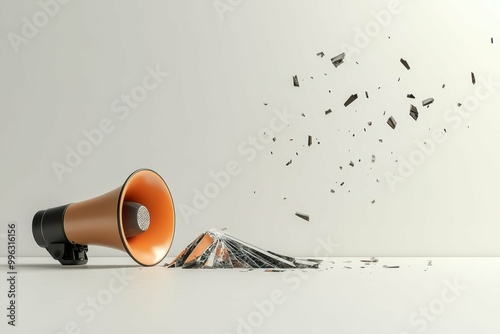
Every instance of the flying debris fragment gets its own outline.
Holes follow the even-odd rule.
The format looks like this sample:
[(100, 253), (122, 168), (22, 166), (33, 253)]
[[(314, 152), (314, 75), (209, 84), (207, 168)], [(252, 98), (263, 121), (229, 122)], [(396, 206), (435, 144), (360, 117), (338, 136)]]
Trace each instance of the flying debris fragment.
[(325, 54), (323, 53), (325, 52), (320, 52), (316, 54), (318, 55), (316, 56), (321, 56), (319, 57), (323, 58)]
[(309, 221), (309, 215), (298, 212), (296, 212), (295, 215), (307, 221)]
[(365, 93), (366, 98), (369, 98), (368, 92), (366, 90)]
[(299, 83), (297, 75), (294, 75), (293, 78), (293, 84), (295, 87), (299, 87)]
[(410, 67), (407, 61), (402, 58), (401, 57), (400, 61), (405, 67), (408, 71), (410, 68)]
[(340, 54), (331, 59), (332, 64), (337, 68), (340, 65), (344, 62), (345, 52), (344, 52)]
[(410, 111), (409, 113), (412, 118), (416, 121), (417, 121), (418, 117), (418, 113), (417, 109), (414, 105), (410, 104)]
[(190, 269), (205, 268), (209, 269), (228, 268), (256, 268), (279, 269), (317, 269), (322, 262), (322, 260), (295, 258), (281, 255), (258, 248), (231, 236), (222, 230), (213, 228), (203, 233), (190, 244), (169, 264), (165, 264), (166, 267), (171, 268), (181, 267), (185, 269)]
[(286, 164), (286, 166), (288, 166), (292, 163), (292, 159), (290, 159)]
[(471, 79), (473, 86), (476, 82), (475, 76), (473, 72), (471, 72)]
[(407, 94), (407, 98), (410, 98), (415, 99), (415, 96), (412, 94)]
[(434, 98), (428, 98), (424, 100), (423, 99), (422, 104), (423, 106), (427, 106), (434, 102)]
[(397, 123), (393, 117), (392, 116), (388, 118), (387, 123), (392, 129), (396, 129), (395, 128), (397, 124)]
[(346, 107), (352, 103), (352, 102), (356, 100), (358, 96), (356, 95), (358, 94), (353, 94), (345, 101), (344, 106)]
[(371, 162), (373, 163), (377, 160), (376, 159), (375, 155), (372, 154), (371, 158)]
[(312, 144), (312, 136), (308, 135), (308, 146), (310, 147)]
[(351, 167), (354, 167), (354, 164), (351, 160), (349, 164)]
[(379, 261), (377, 258), (373, 257), (371, 257), (370, 260), (360, 260), (361, 262), (368, 263), (375, 263)]
[(397, 265), (383, 265), (383, 268), (388, 268), (395, 269), (401, 267)]
[(325, 111), (325, 115), (327, 115), (333, 111), (330, 109), (329, 109)]

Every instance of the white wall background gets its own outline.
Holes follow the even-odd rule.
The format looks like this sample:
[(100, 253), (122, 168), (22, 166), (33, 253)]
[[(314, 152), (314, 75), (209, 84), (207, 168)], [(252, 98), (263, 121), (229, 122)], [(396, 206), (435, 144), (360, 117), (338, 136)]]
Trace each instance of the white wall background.
[[(228, 227), (232, 234), (253, 244), (289, 255), (312, 255), (320, 238), (337, 243), (336, 256), (428, 256), (500, 255), (498, 243), (500, 210), (497, 200), (499, 191), (500, 85), (485, 87), (483, 81), (500, 82), (500, 4), (496, 1), (401, 1), (382, 28), (373, 15), (389, 8), (387, 1), (232, 1), (220, 0), (231, 9), (219, 15), (212, 1), (72, 1), (59, 7), (56, 14), (15, 52), (8, 33), (22, 35), (23, 17), (31, 21), (41, 7), (36, 1), (0, 1), (0, 208), (3, 234), (9, 221), (18, 222), (19, 255), (48, 256), (31, 238), (31, 219), (37, 210), (90, 198), (119, 186), (133, 170), (143, 167), (153, 168), (166, 180), (174, 196), (178, 218), (172, 256), (208, 227)], [(74, 148), (85, 138), (81, 131), (94, 129), (104, 117), (111, 120), (115, 128), (81, 163), (59, 181), (51, 165), (56, 161), (65, 164), (66, 146)], [(206, 207), (187, 219), (178, 209), (192, 204), (195, 189), (202, 190), (211, 179), (209, 173), (222, 170), (231, 159), (238, 162), (242, 170)], [(110, 104), (142, 83), (147, 67), (158, 67), (170, 75), (122, 120)], [(236, 149), (271, 123), (275, 109), (296, 115), (286, 128), (251, 161)], [(446, 129), (446, 139), (403, 181), (390, 188), (385, 175), (399, 172), (402, 163), (418, 150), (415, 140), (429, 142), (432, 132)], [(358, 49), (348, 53), (346, 62), (336, 69), (329, 60), (349, 45)], [(94, 246), (88, 256), (125, 254)], [(408, 114), (410, 102), (420, 110), (417, 123)], [(355, 92), (360, 97), (346, 109), (342, 103)], [(368, 29), (372, 35), (362, 46), (359, 32)], [(421, 101), (430, 96), (436, 100), (429, 108), (422, 108)], [(394, 131), (385, 122), (391, 114), (398, 123)], [(309, 223), (295, 216), (296, 210), (310, 215)], [(452, 109), (459, 101), (463, 104), (464, 117)], [(298, 75), (301, 87), (292, 87), (292, 75)], [(412, 69), (406, 71), (399, 58), (407, 59)], [(471, 84), (470, 71), (476, 74), (477, 84)], [(307, 148), (307, 135), (316, 140)], [(408, 92), (417, 96), (415, 100), (406, 99)], [(489, 96), (478, 99), (476, 90)]]

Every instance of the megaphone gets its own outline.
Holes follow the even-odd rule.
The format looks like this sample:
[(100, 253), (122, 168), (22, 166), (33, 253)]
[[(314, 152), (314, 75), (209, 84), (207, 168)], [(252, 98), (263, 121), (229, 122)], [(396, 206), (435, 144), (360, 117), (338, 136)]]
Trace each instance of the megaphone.
[(175, 212), (171, 194), (164, 180), (154, 171), (147, 169), (139, 169), (132, 173), (126, 180), (123, 185), (109, 192), (94, 198), (75, 203), (38, 211), (33, 218), (32, 229), (34, 239), (40, 247), (46, 248), (53, 258), (57, 260), (63, 265), (75, 265), (86, 264), (88, 260), (87, 253), (89, 244), (109, 247), (127, 252), (134, 261), (143, 266), (154, 266), (164, 259), (168, 252), (172, 243), (175, 229)]

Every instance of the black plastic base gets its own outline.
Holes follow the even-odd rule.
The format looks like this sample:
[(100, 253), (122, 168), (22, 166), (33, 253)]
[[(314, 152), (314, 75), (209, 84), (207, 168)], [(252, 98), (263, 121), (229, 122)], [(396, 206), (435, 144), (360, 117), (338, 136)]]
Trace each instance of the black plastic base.
[(82, 265), (87, 264), (88, 258), (86, 253), (88, 250), (88, 245), (83, 245), (67, 243), (58, 243), (56, 244), (49, 244), (46, 248), (53, 258), (59, 261), (63, 265)]

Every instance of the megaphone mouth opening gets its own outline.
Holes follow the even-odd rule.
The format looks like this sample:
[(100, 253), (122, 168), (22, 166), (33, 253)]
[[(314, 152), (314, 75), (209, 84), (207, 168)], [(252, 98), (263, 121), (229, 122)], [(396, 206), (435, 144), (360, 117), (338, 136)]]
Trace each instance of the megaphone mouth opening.
[[(123, 245), (126, 251), (132, 258), (136, 262), (144, 266), (154, 266), (163, 260), (167, 254), (171, 246), (175, 230), (175, 213), (173, 201), (170, 191), (164, 180), (154, 171), (147, 169), (140, 169), (131, 174), (127, 179), (120, 191), (117, 216), (118, 216), (118, 227)], [(127, 238), (123, 226), (123, 208), (125, 202), (134, 202), (139, 203), (148, 209), (150, 217), (150, 224), (148, 229), (142, 233)]]

